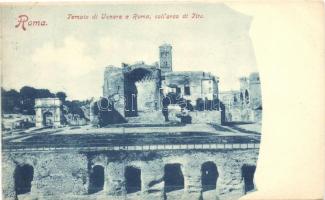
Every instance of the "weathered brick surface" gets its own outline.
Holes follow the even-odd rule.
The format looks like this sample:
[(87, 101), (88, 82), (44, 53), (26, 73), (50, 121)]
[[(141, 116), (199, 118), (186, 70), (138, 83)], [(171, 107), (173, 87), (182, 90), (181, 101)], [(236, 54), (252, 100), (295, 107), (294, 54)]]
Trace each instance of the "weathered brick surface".
[[(169, 199), (173, 199), (173, 196), (178, 199), (235, 199), (243, 195), (243, 182), (241, 172), (241, 168), (244, 164), (251, 165), (256, 165), (258, 153), (258, 149), (249, 149), (245, 150), (196, 151), (168, 151), (146, 152), (108, 152), (86, 153), (75, 152), (59, 153), (36, 153), (14, 154), (6, 153), (3, 157), (3, 163), (2, 167), (3, 173), (3, 194), (6, 199), (15, 199), (14, 178), (14, 170), (17, 165), (28, 164), (34, 167), (34, 178), (32, 182), (31, 194), (29, 194), (29, 198), (47, 199), (135, 199), (164, 199), (164, 195)], [(164, 194), (164, 165), (174, 163), (179, 163), (184, 177), (184, 189), (173, 193)], [(214, 162), (218, 171), (217, 188), (213, 191), (202, 192), (201, 179), (201, 168), (202, 164), (209, 161)], [(87, 194), (89, 182), (89, 169), (96, 165), (104, 166), (105, 178), (104, 190), (96, 194), (89, 195)], [(133, 166), (141, 170), (141, 191), (133, 194), (126, 194), (124, 172), (126, 166)]]

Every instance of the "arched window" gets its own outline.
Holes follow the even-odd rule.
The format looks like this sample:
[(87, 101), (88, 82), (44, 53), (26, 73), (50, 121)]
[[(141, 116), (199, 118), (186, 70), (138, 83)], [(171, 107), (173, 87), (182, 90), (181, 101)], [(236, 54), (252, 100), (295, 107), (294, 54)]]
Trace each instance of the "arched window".
[(247, 90), (245, 90), (245, 103), (248, 104), (249, 104), (249, 94)]
[(127, 168), (126, 166), (125, 173), (126, 189), (127, 193), (133, 193), (139, 191), (141, 191), (141, 170), (132, 166), (128, 166)]
[(244, 93), (240, 93), (240, 100), (242, 103), (244, 99), (243, 94)]
[(181, 170), (181, 165), (179, 164), (166, 164), (164, 168), (164, 173), (165, 191), (168, 192), (183, 189), (184, 189), (184, 178), (183, 174)]
[(31, 191), (31, 184), (33, 180), (34, 170), (34, 169), (31, 165), (25, 164), (26, 165), (18, 166), (17, 166), (14, 173), (15, 191), (17, 195), (27, 193)]
[(217, 168), (215, 164), (216, 163), (210, 162), (206, 162), (202, 164), (201, 169), (201, 179), (202, 187), (203, 191), (214, 190), (216, 189), (218, 174)]
[(89, 185), (89, 192), (90, 194), (98, 192), (102, 190), (103, 190), (104, 186), (104, 167), (99, 165), (95, 165), (92, 169), (90, 174)]
[(254, 175), (256, 167), (254, 166), (247, 165), (243, 165), (241, 170), (242, 174), (242, 178), (244, 182), (244, 192), (245, 194), (250, 191), (254, 190), (255, 186), (254, 185)]
[(233, 99), (234, 103), (237, 103), (238, 99), (237, 101), (237, 98), (235, 94)]

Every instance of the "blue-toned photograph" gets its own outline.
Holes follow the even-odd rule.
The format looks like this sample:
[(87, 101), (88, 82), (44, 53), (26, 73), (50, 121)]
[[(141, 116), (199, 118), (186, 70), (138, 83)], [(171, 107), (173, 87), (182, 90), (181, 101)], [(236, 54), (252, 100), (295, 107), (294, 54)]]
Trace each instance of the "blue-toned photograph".
[(57, 6), (42, 5), (11, 7), (2, 7), (3, 25), (3, 43), (6, 48), (3, 53), (1, 94), (2, 160), (2, 190), (4, 199), (13, 200), (96, 200), (142, 200), (160, 199), (165, 200), (235, 200), (257, 189), (254, 180), (260, 146), (262, 113), (261, 83), (252, 43), (249, 34), (252, 17), (239, 12), (224, 4), (218, 3), (205, 4), (201, 3), (165, 4), (88, 4)]

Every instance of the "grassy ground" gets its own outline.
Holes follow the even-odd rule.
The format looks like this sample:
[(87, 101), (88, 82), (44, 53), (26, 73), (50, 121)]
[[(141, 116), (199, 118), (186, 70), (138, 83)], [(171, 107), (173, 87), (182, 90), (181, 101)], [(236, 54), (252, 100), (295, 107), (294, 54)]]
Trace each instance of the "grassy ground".
[[(37, 135), (30, 137), (19, 143), (20, 145), (28, 147), (29, 146), (36, 147), (49, 146), (64, 147), (87, 146), (99, 146), (122, 145), (144, 145), (148, 144), (152, 145), (159, 144), (202, 144), (225, 143), (250, 143), (254, 142), (258, 143), (260, 139), (246, 136), (220, 136), (202, 132), (199, 133), (195, 132), (183, 132), (185, 133), (175, 134), (170, 133), (168, 134), (157, 133), (147, 134), (134, 134), (130, 133), (122, 135), (120, 134), (101, 135), (95, 134), (91, 134), (83, 135), (85, 134), (63, 135), (58, 134), (54, 135), (47, 135), (45, 136)], [(4, 145), (5, 146), (13, 144), (18, 144), (9, 142)]]
[(201, 125), (187, 125), (162, 127), (152, 126), (148, 127), (143, 125), (134, 127), (120, 127), (117, 125), (114, 127), (99, 128), (85, 127), (67, 127), (59, 129), (45, 129), (41, 131), (22, 134), (14, 138), (3, 139), (4, 148), (17, 145), (25, 147), (85, 147), (89, 146), (96, 147), (126, 145), (140, 145), (177, 144), (189, 144), (242, 143), (259, 143), (260, 139), (258, 132), (245, 129), (234, 124), (228, 124), (227, 126), (223, 126), (215, 124), (206, 125), (205, 123)]

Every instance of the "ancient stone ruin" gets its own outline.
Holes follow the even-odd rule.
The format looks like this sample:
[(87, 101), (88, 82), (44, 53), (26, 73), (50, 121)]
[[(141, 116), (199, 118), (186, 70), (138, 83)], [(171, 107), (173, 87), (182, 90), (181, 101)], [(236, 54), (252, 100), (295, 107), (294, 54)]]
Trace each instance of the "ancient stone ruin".
[(5, 199), (24, 199), (24, 197), (39, 199), (136, 199), (215, 199), (216, 195), (220, 199), (235, 199), (250, 191), (255, 189), (253, 178), (256, 164), (258, 149), (230, 150), (224, 150), (215, 151), (149, 151), (145, 152), (127, 151), (96, 151), (46, 152), (6, 153), (3, 157), (3, 190)]

